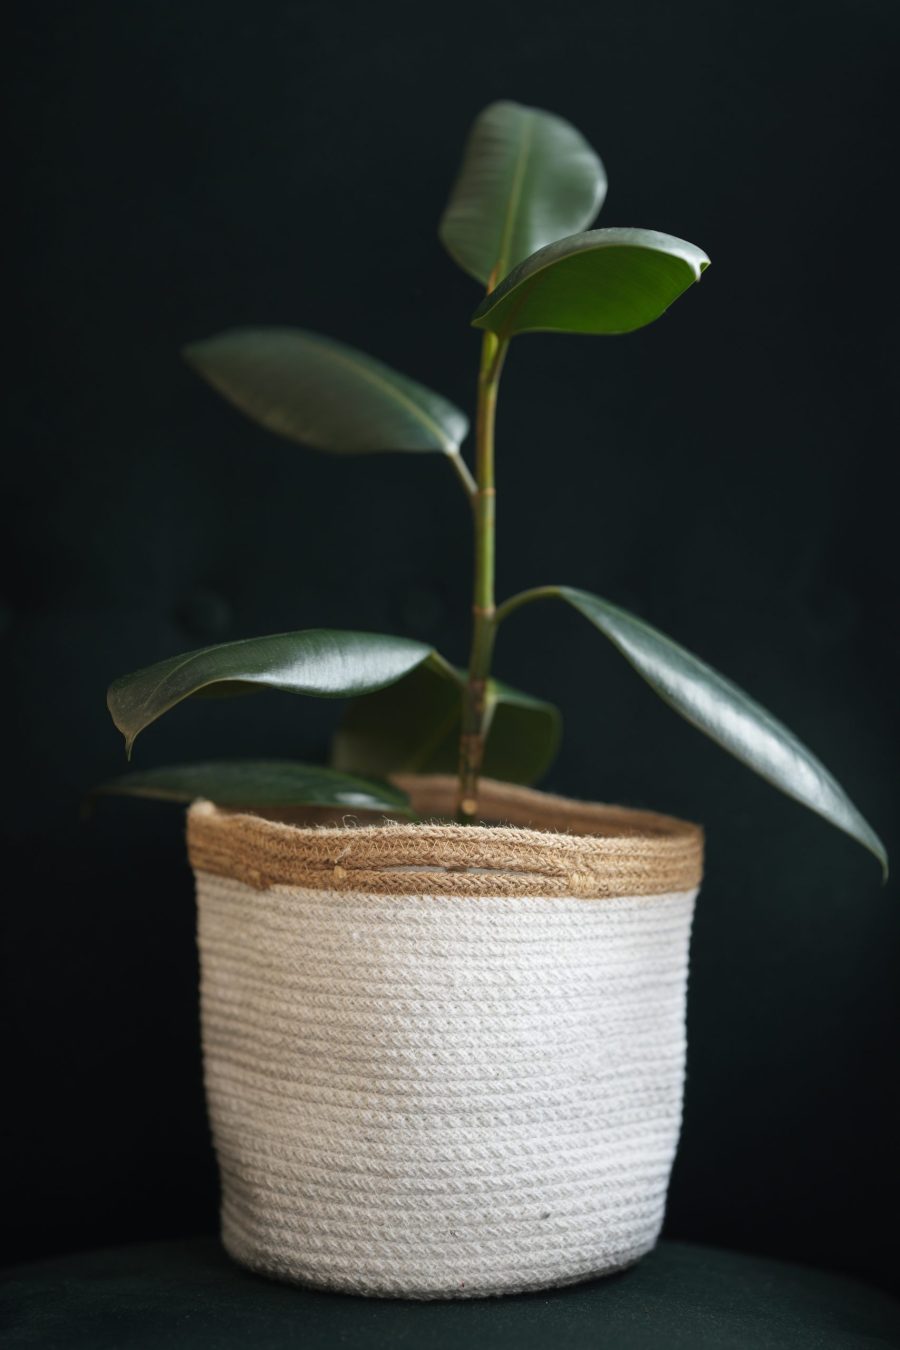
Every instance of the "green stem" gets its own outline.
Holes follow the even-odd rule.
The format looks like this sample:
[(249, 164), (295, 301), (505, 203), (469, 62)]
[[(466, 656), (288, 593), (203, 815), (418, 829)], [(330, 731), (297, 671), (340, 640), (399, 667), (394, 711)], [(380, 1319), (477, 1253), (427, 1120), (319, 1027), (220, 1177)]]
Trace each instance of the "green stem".
[(477, 491), (477, 484), (467, 465), (458, 451), (447, 456), (448, 457), (465, 490), (470, 502), (474, 506), (474, 498)]
[(474, 578), (472, 638), (468, 675), (463, 695), (457, 818), (464, 823), (473, 823), (478, 811), (478, 782), (484, 755), (487, 720), (487, 692), (496, 626), (494, 590), (495, 560), (495, 505), (494, 430), (498, 384), (508, 343), (489, 332), (484, 335), (478, 383), (478, 400), (476, 422), (476, 490), (473, 498), (474, 520)]
[(504, 601), (495, 611), (495, 627), (524, 604), (537, 600), (559, 598), (559, 587), (550, 585), (530, 589), (517, 594)]

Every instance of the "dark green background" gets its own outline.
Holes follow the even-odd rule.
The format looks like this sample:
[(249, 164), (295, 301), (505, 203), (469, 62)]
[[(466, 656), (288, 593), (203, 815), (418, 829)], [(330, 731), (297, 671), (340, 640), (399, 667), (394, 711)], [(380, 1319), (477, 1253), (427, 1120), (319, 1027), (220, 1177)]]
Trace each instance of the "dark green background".
[[(19, 230), (7, 258), (24, 303), (8, 334), (15, 349), (2, 573), (6, 891), (3, 1206), (9, 1258), (214, 1228), (215, 1181), (200, 1084), (192, 900), (177, 809), (107, 802), (88, 826), (77, 821), (80, 794), (122, 767), (121, 743), (104, 713), (103, 690), (113, 675), (207, 642), (318, 624), (406, 632), (464, 659), (470, 528), (455, 480), (439, 458), (330, 459), (279, 442), (240, 419), (179, 363), (178, 345), (234, 323), (299, 323), (363, 346), (468, 407), (479, 341), (466, 324), (480, 294), (437, 245), (435, 228), (470, 120), (487, 101), (504, 96), (555, 108), (578, 124), (603, 154), (612, 184), (601, 222), (667, 230), (704, 246), (714, 261), (704, 281), (653, 328), (619, 341), (533, 336), (517, 340), (505, 376), (499, 424), (499, 591), (556, 580), (592, 589), (643, 614), (747, 687), (820, 752), (900, 858), (896, 764), (898, 667), (895, 436), (894, 102), (900, 12), (892, 2), (794, 3), (462, 4), (147, 2), (19, 5), (6, 56), (15, 103), (11, 163)], [(803, 1259), (890, 1280), (898, 1189), (897, 1013), (900, 906), (870, 857), (732, 762), (671, 714), (582, 620), (546, 605), (511, 620), (498, 649), (498, 674), (561, 704), (568, 734), (546, 785), (575, 795), (659, 807), (706, 823), (710, 865), (694, 933), (685, 1132), (670, 1195), (669, 1235)], [(339, 705), (272, 696), (179, 709), (141, 741), (138, 765), (219, 754), (323, 756)]]

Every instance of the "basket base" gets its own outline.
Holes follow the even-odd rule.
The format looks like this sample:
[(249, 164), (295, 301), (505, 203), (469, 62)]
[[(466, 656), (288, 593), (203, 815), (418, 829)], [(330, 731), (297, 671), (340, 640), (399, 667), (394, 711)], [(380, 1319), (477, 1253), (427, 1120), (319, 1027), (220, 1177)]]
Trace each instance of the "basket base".
[(246, 1245), (223, 1229), (221, 1237), (223, 1247), (233, 1261), (254, 1273), (287, 1285), (370, 1298), (408, 1300), (417, 1302), (491, 1298), (536, 1292), (580, 1284), (610, 1275), (620, 1274), (634, 1267), (656, 1244), (623, 1257), (616, 1262), (525, 1278), (511, 1273), (504, 1281), (483, 1283), (476, 1278), (465, 1282), (425, 1288), (405, 1284), (401, 1276), (388, 1286), (365, 1278), (319, 1272), (288, 1267), (287, 1263), (250, 1250)]

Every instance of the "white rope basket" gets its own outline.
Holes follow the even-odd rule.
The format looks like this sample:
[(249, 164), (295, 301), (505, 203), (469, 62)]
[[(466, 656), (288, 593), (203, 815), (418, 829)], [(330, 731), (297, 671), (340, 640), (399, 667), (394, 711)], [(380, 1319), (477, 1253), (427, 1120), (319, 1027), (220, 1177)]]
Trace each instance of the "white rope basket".
[[(685, 1046), (684, 1011), (690, 925), (701, 865), (700, 830), (668, 818), (571, 804), (535, 793), (491, 787), (491, 814), (516, 823), (507, 829), (449, 826), (304, 827), (195, 804), (189, 816), (190, 851), (197, 878), (206, 1087), (222, 1182), (222, 1230), (225, 1247), (240, 1263), (279, 1278), (361, 1294), (429, 1298), (503, 1294), (578, 1281), (628, 1266), (655, 1245), (680, 1125)], [(568, 807), (583, 833), (577, 836), (521, 828), (523, 813), (539, 824), (558, 820)], [(585, 852), (554, 875), (549, 843)], [(412, 786), (422, 802), (451, 789), (441, 779)], [(669, 889), (653, 891), (653, 867), (644, 864), (652, 852)], [(628, 877), (634, 893), (617, 894), (619, 874)], [(442, 841), (453, 871), (439, 863)], [(515, 869), (500, 865), (512, 847)], [(461, 844), (475, 856), (460, 863)]]

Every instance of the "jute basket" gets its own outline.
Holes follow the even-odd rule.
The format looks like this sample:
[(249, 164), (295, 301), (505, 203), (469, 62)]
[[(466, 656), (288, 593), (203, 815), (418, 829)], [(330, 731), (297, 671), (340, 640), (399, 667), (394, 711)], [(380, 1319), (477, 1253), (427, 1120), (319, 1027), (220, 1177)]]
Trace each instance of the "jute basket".
[[(684, 1011), (690, 924), (702, 867), (701, 829), (665, 816), (584, 804), (488, 782), (480, 804), (490, 827), (391, 823), (308, 825), (194, 804), (189, 814), (189, 848), (197, 882), (206, 1087), (221, 1176), (223, 1244), (237, 1261), (274, 1277), (361, 1294), (429, 1298), (501, 1294), (574, 1282), (629, 1266), (652, 1247), (659, 1233), (680, 1123), (685, 1049)], [(442, 777), (405, 780), (421, 817), (450, 815), (454, 783)]]

